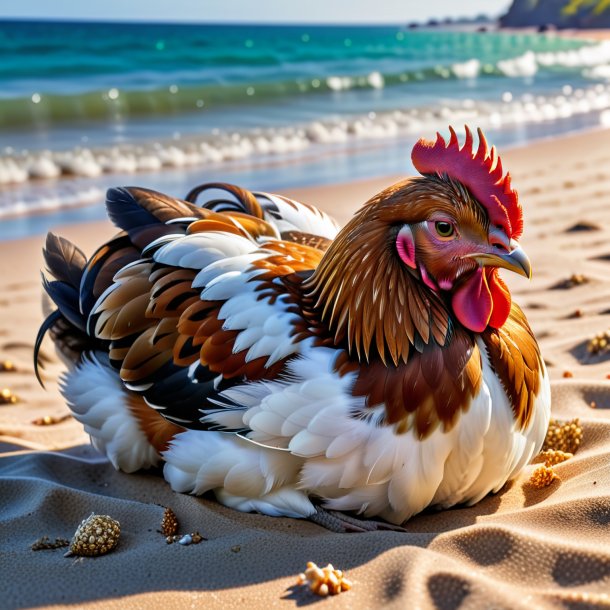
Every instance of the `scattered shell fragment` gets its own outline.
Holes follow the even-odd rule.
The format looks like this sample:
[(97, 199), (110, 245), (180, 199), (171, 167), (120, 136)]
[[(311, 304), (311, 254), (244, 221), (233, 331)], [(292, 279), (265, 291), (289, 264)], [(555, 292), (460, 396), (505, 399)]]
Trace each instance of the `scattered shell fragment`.
[(31, 546), (31, 551), (49, 550), (61, 548), (65, 547), (70, 545), (70, 541), (66, 539), (61, 538), (57, 538), (53, 541), (50, 540), (48, 536), (43, 536), (34, 542)]
[(583, 435), (583, 431), (578, 418), (568, 421), (562, 421), (551, 419), (545, 440), (542, 449), (543, 451), (552, 450), (575, 454), (582, 441)]
[(120, 534), (120, 526), (119, 522), (106, 515), (98, 515), (92, 514), (79, 525), (70, 544), (70, 550), (65, 556), (77, 555), (82, 556), (97, 556), (108, 553), (116, 547), (118, 543)]
[(588, 283), (590, 281), (588, 277), (582, 274), (578, 273), (579, 274), (572, 274), (569, 278), (562, 280), (558, 282), (551, 287), (554, 289), (569, 289), (574, 287)]
[(588, 342), (587, 346), (587, 350), (590, 354), (594, 355), (603, 354), (610, 352), (610, 328), (605, 331), (596, 335)]
[(542, 451), (536, 457), (534, 461), (538, 463), (543, 462), (547, 467), (551, 467), (555, 465), (565, 461), (573, 457), (573, 453), (565, 452), (558, 450), (554, 450), (550, 450)]
[(174, 536), (178, 532), (179, 524), (176, 516), (174, 512), (171, 508), (165, 508), (163, 518), (161, 524), (161, 533), (166, 537), (170, 536)]
[(43, 417), (35, 419), (31, 423), (34, 425), (43, 426), (54, 425), (70, 419), (73, 416), (70, 414), (66, 414), (62, 416), (55, 416), (47, 415)]
[(541, 489), (548, 486), (555, 480), (559, 478), (553, 469), (549, 466), (543, 465), (536, 469), (532, 474), (528, 482), (534, 487), (538, 489)]
[(9, 388), (3, 388), (0, 392), (0, 404), (14, 404), (19, 402), (19, 397), (13, 393)]
[(192, 544), (198, 544), (203, 541), (208, 539), (200, 535), (202, 534), (197, 531), (190, 534), (184, 535), (176, 534), (167, 536), (166, 539), (167, 544), (172, 544), (176, 542), (184, 546)]
[(17, 372), (17, 368), (14, 363), (10, 360), (3, 360), (5, 361), (0, 361), (0, 372)]
[(298, 575), (297, 580), (297, 584), (302, 585), (308, 585), (311, 591), (323, 597), (330, 595), (335, 595), (352, 588), (353, 584), (344, 574), (341, 570), (336, 570), (330, 563), (324, 568), (319, 567), (313, 562), (308, 562), (306, 571)]

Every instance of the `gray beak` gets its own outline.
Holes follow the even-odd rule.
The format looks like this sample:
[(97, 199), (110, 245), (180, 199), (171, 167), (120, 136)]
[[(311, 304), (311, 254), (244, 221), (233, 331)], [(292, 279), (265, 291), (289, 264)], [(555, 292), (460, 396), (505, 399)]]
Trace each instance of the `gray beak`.
[(531, 264), (529, 258), (521, 247), (515, 240), (511, 240), (510, 245), (512, 249), (507, 253), (476, 253), (467, 255), (468, 258), (472, 258), (482, 266), (504, 268), (530, 279), (532, 275)]

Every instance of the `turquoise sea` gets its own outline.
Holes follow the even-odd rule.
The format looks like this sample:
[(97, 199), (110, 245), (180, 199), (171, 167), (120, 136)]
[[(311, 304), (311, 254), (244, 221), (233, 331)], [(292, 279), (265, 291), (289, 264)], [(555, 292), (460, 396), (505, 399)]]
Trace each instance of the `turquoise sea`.
[(138, 184), (182, 196), (192, 185), (215, 178), (233, 181), (254, 189), (279, 189), (289, 186), (347, 181), (370, 176), (410, 172), (409, 148), (420, 135), (430, 136), (450, 124), (482, 126), (495, 143), (506, 146), (610, 122), (610, 45), (549, 35), (413, 29), (405, 27), (344, 27), (77, 23), (0, 21), (0, 240), (37, 233), (59, 222), (103, 217), (103, 192), (109, 185)]

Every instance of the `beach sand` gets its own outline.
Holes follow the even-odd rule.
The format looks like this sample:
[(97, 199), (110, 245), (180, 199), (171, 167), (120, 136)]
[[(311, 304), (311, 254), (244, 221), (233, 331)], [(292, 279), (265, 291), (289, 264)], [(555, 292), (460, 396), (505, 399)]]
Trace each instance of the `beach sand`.
[[(12, 359), (18, 371), (0, 373), (0, 388), (8, 387), (22, 402), (0, 407), (0, 607), (173, 608), (285, 608), (305, 606), (319, 599), (293, 585), (309, 560), (343, 569), (354, 582), (353, 590), (323, 601), (325, 607), (366, 608), (610, 608), (610, 354), (593, 356), (587, 351), (587, 340), (610, 327), (610, 131), (599, 131), (537, 143), (503, 153), (504, 166), (511, 172), (525, 209), (526, 228), (522, 243), (532, 261), (535, 274), (531, 282), (506, 274), (516, 300), (524, 309), (538, 337), (552, 380), (554, 418), (566, 420), (579, 417), (585, 433), (577, 455), (554, 468), (561, 479), (538, 491), (527, 482), (535, 466), (530, 466), (498, 493), (471, 507), (423, 514), (408, 521), (405, 533), (334, 534), (308, 522), (238, 513), (206, 498), (175, 494), (157, 473), (120, 474), (90, 447), (80, 424), (70, 418), (51, 426), (33, 425), (36, 418), (65, 416), (69, 413), (55, 387), (60, 368), (49, 341), (44, 343), (46, 391), (39, 387), (33, 375), (32, 346), (42, 317), (40, 280), (42, 237), (0, 244), (0, 360)], [(79, 522), (94, 511), (119, 519), (123, 533), (117, 550), (97, 559), (63, 558), (63, 549), (33, 552), (29, 545), (42, 536), (70, 538)], [(398, 177), (325, 187), (297, 189), (286, 193), (327, 210), (343, 223), (362, 202)], [(168, 545), (159, 532), (164, 505), (174, 508), (184, 533), (198, 531), (209, 540), (193, 546)], [(108, 223), (57, 228), (57, 232), (78, 243), (88, 254), (114, 231)], [(572, 287), (557, 287), (574, 275), (584, 276), (566, 284)]]

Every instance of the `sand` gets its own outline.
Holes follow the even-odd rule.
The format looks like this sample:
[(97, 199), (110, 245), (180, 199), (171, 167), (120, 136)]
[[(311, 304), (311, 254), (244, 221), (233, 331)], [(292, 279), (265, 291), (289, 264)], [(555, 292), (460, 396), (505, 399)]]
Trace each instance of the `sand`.
[[(533, 280), (507, 276), (515, 299), (525, 310), (538, 337), (552, 380), (554, 418), (580, 418), (585, 434), (576, 456), (554, 468), (561, 479), (538, 491), (527, 483), (534, 466), (530, 466), (496, 495), (488, 497), (474, 507), (427, 513), (409, 520), (406, 533), (334, 534), (308, 522), (238, 513), (208, 499), (174, 494), (156, 472), (127, 475), (117, 472), (90, 447), (80, 425), (70, 418), (55, 425), (37, 426), (31, 421), (45, 416), (62, 417), (69, 413), (56, 389), (55, 379), (61, 367), (55, 360), (48, 363), (45, 374), (47, 392), (39, 387), (32, 374), (32, 345), (42, 316), (40, 281), (42, 237), (0, 244), (0, 360), (12, 359), (19, 372), (0, 374), (0, 388), (8, 387), (22, 399), (18, 404), (0, 407), (0, 607), (173, 608), (289, 608), (319, 601), (293, 585), (308, 560), (344, 569), (355, 584), (352, 590), (324, 601), (325, 606), (347, 608), (610, 608), (610, 354), (591, 356), (586, 349), (588, 339), (610, 327), (610, 131), (598, 131), (535, 144), (503, 154), (504, 166), (511, 171), (525, 208), (526, 228), (522, 242), (534, 265)], [(70, 538), (79, 521), (93, 512), (108, 514), (121, 521), (122, 538), (116, 551), (97, 559), (63, 558), (63, 549), (34, 552), (29, 546), (41, 536)], [(399, 177), (296, 190), (286, 193), (324, 208), (344, 222), (362, 201)], [(173, 507), (184, 533), (198, 531), (209, 540), (193, 546), (167, 545), (159, 530), (164, 505)], [(114, 230), (107, 223), (60, 228), (56, 231), (79, 243), (88, 253)], [(553, 287), (579, 273), (589, 280), (568, 288)], [(52, 360), (52, 346), (46, 342), (42, 352)]]

